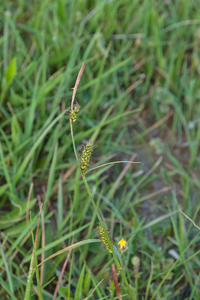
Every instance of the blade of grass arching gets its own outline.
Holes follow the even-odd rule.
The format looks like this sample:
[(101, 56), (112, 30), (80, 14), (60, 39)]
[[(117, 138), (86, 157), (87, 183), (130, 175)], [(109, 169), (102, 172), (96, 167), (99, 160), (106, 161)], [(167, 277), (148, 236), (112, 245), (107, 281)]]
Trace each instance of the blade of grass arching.
[(89, 243), (100, 242), (100, 240), (94, 239), (89, 239), (84, 241), (78, 242), (76, 243), (61, 250), (60, 250), (47, 258), (42, 262), (39, 265), (38, 263), (38, 267), (45, 262), (50, 259), (56, 256), (68, 251), (72, 249), (74, 249)]
[(68, 110), (66, 110), (64, 111), (52, 121), (40, 136), (35, 143), (31, 148), (27, 155), (23, 161), (16, 174), (14, 180), (15, 178), (15, 182), (17, 182), (19, 180), (28, 164), (38, 146), (50, 130), (58, 121), (66, 112)]
[(12, 294), (8, 285), (3, 279), (0, 275), (0, 283), (3, 288), (8, 294), (11, 298), (9, 299), (15, 300), (19, 300), (13, 295), (15, 294)]
[[(43, 248), (38, 249), (36, 252), (36, 254), (37, 256), (44, 252), (48, 251), (49, 250), (54, 247), (63, 242), (63, 241), (68, 239), (74, 235), (75, 235), (83, 230), (88, 227), (90, 223), (89, 223), (75, 230), (74, 231), (67, 234), (52, 242), (48, 244)], [(28, 262), (28, 260), (29, 262), (31, 258), (30, 254), (29, 256), (25, 257), (23, 260), (24, 263)]]
[(110, 165), (111, 165), (112, 168), (112, 165), (122, 163), (137, 164), (141, 163), (142, 162), (137, 162), (123, 161), (112, 161), (112, 162), (99, 165), (95, 167), (89, 169), (86, 173), (87, 174), (91, 171), (105, 166)]
[(196, 24), (198, 24), (196, 25), (200, 24), (200, 20), (198, 19), (194, 19), (192, 20), (186, 20), (174, 23), (164, 28), (163, 31), (164, 32), (166, 33), (177, 28), (180, 28), (180, 26), (186, 26)]
[(6, 273), (7, 277), (10, 290), (12, 294), (14, 293), (13, 284), (11, 275), (7, 261), (6, 257), (5, 256), (1, 242), (0, 243), (0, 248), (3, 260), (4, 260), (5, 270), (6, 268)]

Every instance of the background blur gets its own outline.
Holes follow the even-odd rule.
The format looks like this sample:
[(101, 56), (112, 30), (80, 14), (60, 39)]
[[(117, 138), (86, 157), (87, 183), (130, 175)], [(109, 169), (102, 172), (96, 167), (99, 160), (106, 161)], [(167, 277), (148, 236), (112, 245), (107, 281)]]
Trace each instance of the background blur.
[[(43, 203), (42, 227), (39, 231), (38, 242), (38, 261), (71, 244), (73, 234), (75, 242), (97, 237), (94, 230), (98, 224), (94, 211), (82, 182), (75, 159), (71, 140), (68, 114), (63, 111), (70, 106), (73, 87), (81, 65), (85, 61), (85, 69), (76, 96), (81, 108), (78, 118), (74, 124), (75, 140), (79, 154), (83, 145), (91, 138), (94, 144), (92, 167), (111, 162), (131, 160), (139, 164), (120, 163), (107, 165), (87, 173), (87, 178), (95, 199), (102, 211), (115, 245), (123, 236), (128, 242), (129, 250), (122, 255), (128, 280), (137, 291), (137, 299), (199, 299), (199, 281), (200, 261), (198, 257), (199, 245), (199, 230), (179, 211), (179, 205), (186, 215), (198, 224), (199, 219), (200, 161), (199, 155), (200, 123), (200, 1), (180, 0), (150, 1), (128, 0), (90, 1), (50, 0), (12, 1), (4, 0), (0, 6), (0, 55), (1, 77), (0, 116), (0, 225), (1, 232), (0, 271), (0, 299), (23, 299), (33, 246), (30, 229), (36, 230), (40, 202)], [(98, 242), (77, 248), (71, 255), (61, 283), (57, 299), (66, 299), (69, 291), (72, 299), (84, 299), (100, 280), (104, 279), (90, 299), (113, 299), (116, 295), (111, 272), (111, 257)], [(45, 263), (41, 278), (44, 299), (53, 299), (53, 295), (66, 255), (65, 253)], [(82, 284), (78, 281), (85, 261), (86, 265)], [(121, 282), (120, 289), (124, 299), (129, 299)], [(42, 247), (46, 247), (45, 256), (41, 259)], [(34, 289), (31, 299), (37, 299)], [(78, 284), (81, 294), (76, 293)], [(28, 216), (30, 210), (32, 223)], [(169, 275), (165, 277), (170, 267)]]

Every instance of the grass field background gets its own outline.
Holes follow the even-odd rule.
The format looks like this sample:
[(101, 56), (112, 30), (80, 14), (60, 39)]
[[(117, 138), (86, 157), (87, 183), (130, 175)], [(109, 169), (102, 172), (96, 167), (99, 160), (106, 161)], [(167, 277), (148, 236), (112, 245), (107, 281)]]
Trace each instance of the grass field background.
[[(57, 293), (56, 299), (93, 299), (118, 299), (112, 275), (113, 256), (105, 251), (100, 243), (85, 242), (97, 238), (96, 231), (98, 220), (83, 183), (75, 158), (71, 141), (68, 109), (71, 104), (72, 91), (81, 65), (85, 61), (85, 67), (76, 96), (81, 108), (77, 121), (73, 124), (76, 147), (80, 155), (83, 144), (90, 139), (94, 146), (91, 168), (101, 167), (90, 171), (86, 176), (94, 198), (103, 215), (115, 245), (123, 238), (127, 240), (129, 249), (122, 254), (124, 271), (136, 300), (171, 299), (175, 300), (190, 299), (200, 299), (199, 280), (200, 267), (199, 252), (199, 230), (192, 221), (199, 223), (200, 160), (199, 156), (200, 122), (200, 1), (179, 0), (153, 1), (126, 0), (104, 1), (35, 0), (29, 1), (20, 0), (16, 1), (3, 1), (0, 6), (0, 53), (1, 75), (0, 120), (0, 299), (39, 299), (47, 299), (52, 299), (68, 252), (55, 257), (43, 264), (33, 276), (33, 285), (28, 292), (27, 283), (41, 202), (43, 204), (36, 253), (38, 263), (58, 251), (78, 242), (84, 242), (72, 250)], [(118, 275), (119, 286), (122, 299), (131, 299), (122, 279)], [(131, 161), (135, 164), (120, 161)]]

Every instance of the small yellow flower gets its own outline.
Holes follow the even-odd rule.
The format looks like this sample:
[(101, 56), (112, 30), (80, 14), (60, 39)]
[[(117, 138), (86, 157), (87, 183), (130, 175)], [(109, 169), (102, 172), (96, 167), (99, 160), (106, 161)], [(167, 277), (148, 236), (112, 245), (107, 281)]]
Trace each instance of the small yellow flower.
[(118, 249), (123, 252), (127, 250), (128, 248), (128, 246), (126, 240), (122, 238), (118, 243)]

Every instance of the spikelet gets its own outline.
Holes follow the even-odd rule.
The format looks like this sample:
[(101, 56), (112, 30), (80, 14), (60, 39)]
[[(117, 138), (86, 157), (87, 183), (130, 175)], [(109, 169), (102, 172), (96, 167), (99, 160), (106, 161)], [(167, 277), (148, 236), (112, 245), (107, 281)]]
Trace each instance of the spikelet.
[(92, 151), (93, 151), (92, 143), (89, 140), (86, 145), (83, 147), (82, 154), (80, 160), (80, 164), (82, 172), (83, 176), (87, 170), (88, 169), (91, 158)]
[(74, 123), (76, 121), (78, 113), (81, 107), (80, 106), (77, 101), (76, 103), (73, 107), (73, 108), (70, 112), (70, 118)]
[[(112, 249), (111, 248), (108, 240), (105, 233), (103, 226), (100, 223), (99, 226), (97, 230), (97, 234), (102, 243), (102, 244), (106, 249), (108, 251), (111, 253), (112, 253)], [(110, 240), (110, 243), (113, 244), (113, 243), (109, 235), (109, 232), (107, 227), (106, 230), (108, 236)]]

